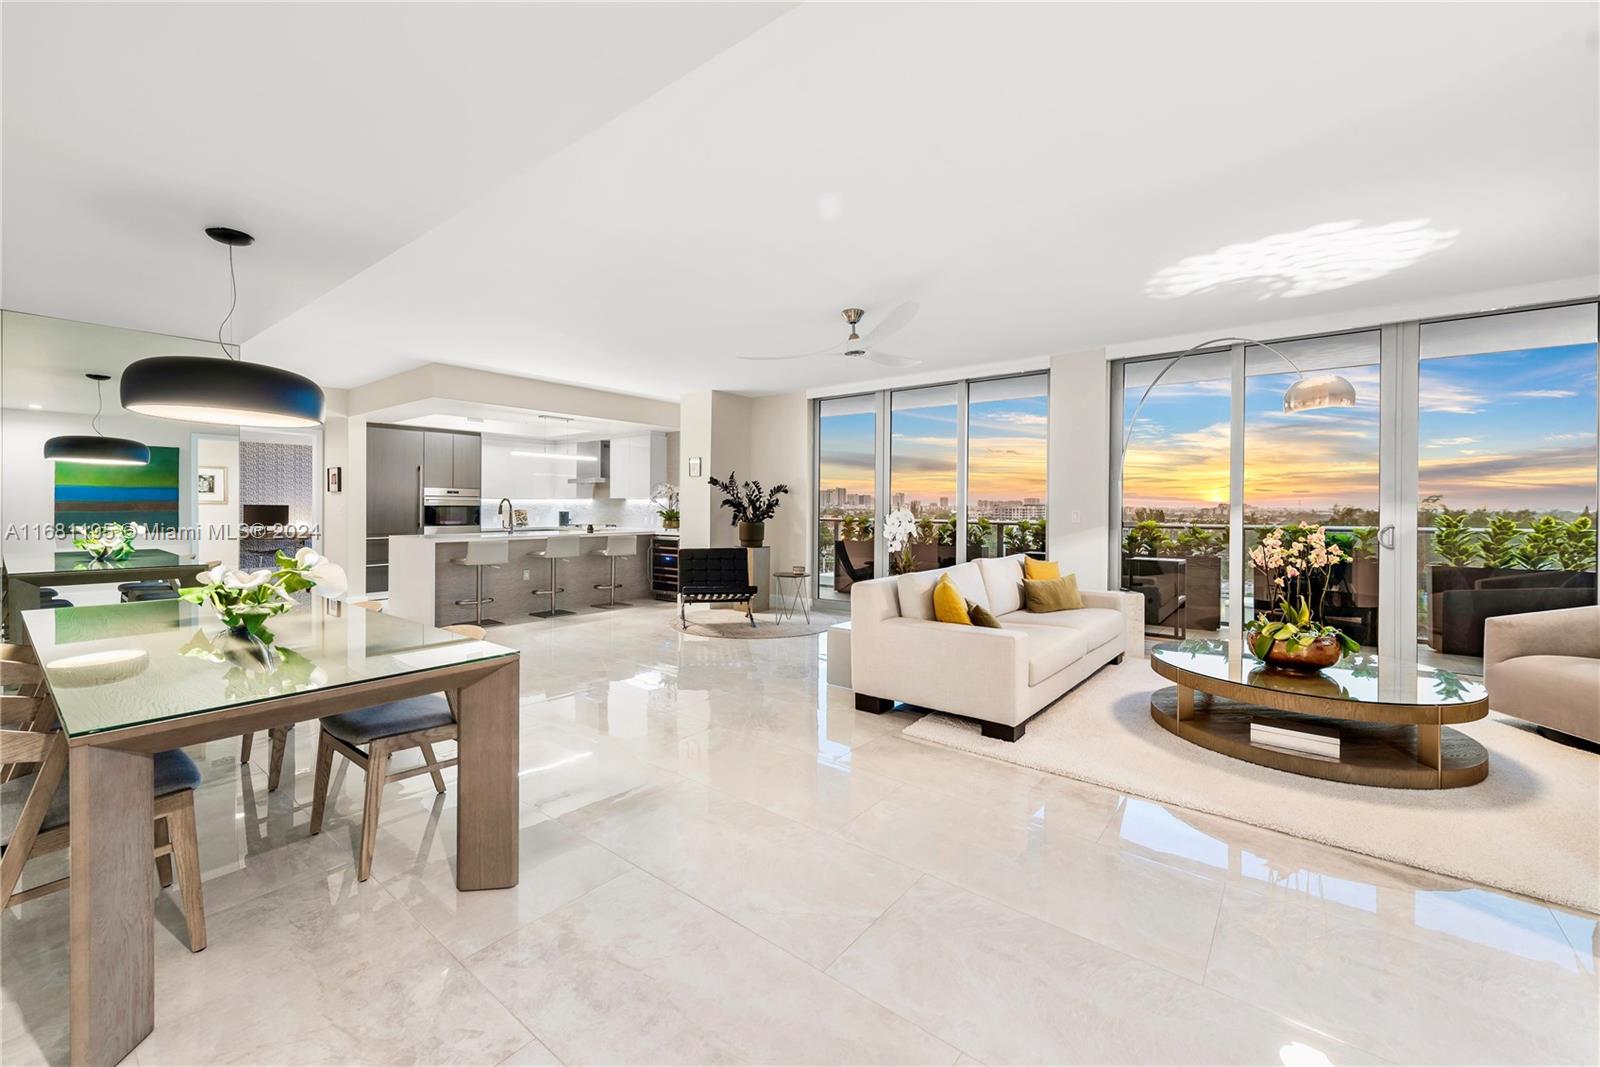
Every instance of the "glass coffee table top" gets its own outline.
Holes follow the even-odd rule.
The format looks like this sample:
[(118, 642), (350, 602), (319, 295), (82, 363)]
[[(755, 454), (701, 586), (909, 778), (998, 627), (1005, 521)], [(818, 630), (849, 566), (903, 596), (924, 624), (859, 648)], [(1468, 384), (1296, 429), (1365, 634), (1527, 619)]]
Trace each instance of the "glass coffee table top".
[(1452, 672), (1424, 666), (1402, 668), (1386, 663), (1375, 653), (1346, 654), (1338, 663), (1315, 674), (1295, 673), (1272, 667), (1243, 649), (1234, 650), (1226, 639), (1194, 639), (1157, 645), (1150, 655), (1168, 666), (1199, 676), (1284, 694), (1365, 703), (1437, 707), (1475, 704), (1487, 698), (1483, 684)]

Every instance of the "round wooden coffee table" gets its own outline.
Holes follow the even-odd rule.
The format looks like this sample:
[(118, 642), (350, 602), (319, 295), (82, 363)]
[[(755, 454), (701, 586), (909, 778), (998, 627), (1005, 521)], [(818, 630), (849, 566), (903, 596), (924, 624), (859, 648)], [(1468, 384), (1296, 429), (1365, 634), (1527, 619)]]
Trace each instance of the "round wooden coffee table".
[(1150, 654), (1152, 669), (1176, 685), (1152, 693), (1151, 716), (1160, 726), (1184, 740), (1231, 757), (1297, 774), (1363, 785), (1418, 789), (1453, 788), (1475, 784), (1487, 777), (1488, 756), (1481, 744), (1448, 726), (1485, 718), (1488, 708), (1484, 686), (1449, 672), (1423, 667), (1400, 672), (1381, 663), (1376, 655), (1353, 655), (1313, 676), (1271, 668), (1246, 651), (1232, 649), (1226, 640), (1191, 640), (1157, 645)]

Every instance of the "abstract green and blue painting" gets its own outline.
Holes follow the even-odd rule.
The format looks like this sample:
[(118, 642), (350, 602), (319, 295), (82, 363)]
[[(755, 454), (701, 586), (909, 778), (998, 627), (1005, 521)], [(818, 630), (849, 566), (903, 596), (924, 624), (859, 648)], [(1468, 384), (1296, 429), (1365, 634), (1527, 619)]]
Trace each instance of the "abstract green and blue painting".
[(58, 462), (55, 469), (55, 518), (57, 524), (65, 526), (86, 526), (113, 521), (138, 523), (152, 529), (174, 529), (178, 526), (180, 461), (178, 447), (151, 447), (151, 461), (144, 466), (134, 467)]

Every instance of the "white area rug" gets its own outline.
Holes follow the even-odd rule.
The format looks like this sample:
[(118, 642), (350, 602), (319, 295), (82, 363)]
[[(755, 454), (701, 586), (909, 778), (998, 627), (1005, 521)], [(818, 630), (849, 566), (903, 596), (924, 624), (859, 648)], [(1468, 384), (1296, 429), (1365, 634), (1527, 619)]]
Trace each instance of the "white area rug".
[(1600, 913), (1600, 757), (1540, 737), (1529, 725), (1498, 715), (1457, 728), (1477, 739), (1489, 751), (1489, 773), (1484, 783), (1460, 789), (1429, 791), (1371, 788), (1306, 778), (1235, 760), (1177, 739), (1151, 720), (1148, 694), (1169, 684), (1140, 659), (1102, 670), (1029, 724), (1024, 738), (1013, 744), (982, 738), (977, 725), (931, 713), (904, 729), (905, 736), (1084, 781), (1557, 903)]

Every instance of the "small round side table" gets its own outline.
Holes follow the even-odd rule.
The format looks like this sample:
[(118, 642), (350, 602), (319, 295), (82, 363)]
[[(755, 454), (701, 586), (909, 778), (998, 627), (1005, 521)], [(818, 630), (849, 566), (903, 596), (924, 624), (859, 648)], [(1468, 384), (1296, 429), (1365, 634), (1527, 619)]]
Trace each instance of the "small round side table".
[[(810, 573), (806, 571), (797, 572), (791, 571), (773, 572), (778, 604), (778, 617), (780, 621), (792, 619), (797, 609), (803, 613), (807, 624), (810, 624), (809, 609), (803, 595), (805, 583), (810, 577)], [(792, 600), (785, 604), (783, 579), (795, 579)]]

